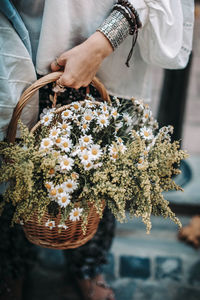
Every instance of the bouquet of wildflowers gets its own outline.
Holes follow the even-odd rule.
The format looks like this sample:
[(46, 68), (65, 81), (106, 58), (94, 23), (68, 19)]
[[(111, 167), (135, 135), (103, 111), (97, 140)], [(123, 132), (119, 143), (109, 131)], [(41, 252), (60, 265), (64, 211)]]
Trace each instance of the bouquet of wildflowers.
[(141, 217), (149, 232), (151, 226), (150, 215), (162, 215), (170, 218), (180, 225), (179, 221), (169, 207), (168, 202), (163, 197), (162, 192), (172, 189), (182, 190), (172, 179), (172, 175), (180, 172), (174, 166), (187, 156), (185, 152), (179, 149), (178, 142), (171, 143), (170, 139), (171, 127), (164, 127), (159, 130), (157, 122), (153, 118), (150, 109), (139, 100), (133, 99), (127, 105), (115, 98), (111, 104), (104, 102), (97, 102), (91, 95), (84, 102), (74, 102), (59, 110), (52, 109), (45, 111), (41, 118), (40, 125), (32, 134), (21, 122), (21, 141), (16, 144), (9, 144), (2, 142), (0, 146), (0, 154), (4, 157), (0, 173), (0, 182), (9, 182), (3, 200), (0, 204), (1, 212), (6, 202), (11, 202), (15, 208), (13, 222), (27, 222), (33, 213), (37, 212), (39, 220), (48, 210), (49, 218), (45, 225), (50, 230), (56, 226), (51, 216), (61, 215), (59, 226), (62, 230), (67, 229), (66, 220), (76, 221), (82, 219), (82, 230), (86, 230), (89, 211), (91, 202), (95, 207), (97, 212), (101, 218), (105, 204), (107, 205), (118, 220), (123, 221), (126, 217), (125, 210), (129, 211), (131, 216)]

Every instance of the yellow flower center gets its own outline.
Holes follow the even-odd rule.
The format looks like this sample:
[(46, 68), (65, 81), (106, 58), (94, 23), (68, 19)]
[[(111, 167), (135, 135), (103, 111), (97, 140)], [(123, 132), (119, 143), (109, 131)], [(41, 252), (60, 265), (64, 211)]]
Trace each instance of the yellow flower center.
[(149, 136), (149, 132), (145, 131), (144, 132), (144, 136), (147, 137)]
[(67, 183), (66, 187), (67, 185), (67, 188), (72, 188), (73, 187), (72, 183)]
[(85, 118), (85, 120), (90, 121), (91, 120), (91, 116), (90, 115), (86, 115)]
[(106, 123), (105, 119), (101, 119), (100, 123), (101, 121), (101, 124), (105, 124)]
[(85, 160), (89, 160), (87, 159), (89, 158), (87, 154), (85, 154), (84, 156), (83, 154), (83, 159)]
[(147, 119), (149, 116), (147, 112), (144, 117)]
[(65, 129), (69, 126), (67, 124), (62, 124), (62, 129)]
[(87, 124), (83, 124), (83, 129), (86, 129), (87, 128)]
[(54, 196), (58, 193), (57, 192), (56, 189), (52, 189), (50, 192), (51, 195)]
[(51, 143), (47, 140), (45, 141), (44, 142), (44, 146), (47, 146)]
[(115, 160), (116, 159), (118, 158), (118, 155), (115, 153), (113, 153), (112, 156)]
[(47, 189), (51, 189), (51, 185), (48, 183), (46, 183), (45, 186)]
[(57, 131), (53, 131), (52, 134), (52, 136), (56, 136), (57, 135)]
[(69, 116), (69, 112), (67, 111), (65, 111), (64, 114), (64, 116)]
[(45, 122), (48, 122), (49, 121), (49, 117), (47, 115), (44, 119)]
[(63, 188), (59, 187), (61, 188), (58, 188), (58, 193), (63, 193), (64, 192)]
[(56, 172), (55, 171), (52, 167), (49, 171), (49, 174), (52, 175)]
[(84, 142), (89, 142), (89, 137), (84, 137), (83, 141), (84, 139)]
[(117, 152), (117, 148), (113, 147), (112, 150), (113, 152)]
[(77, 179), (77, 177), (78, 177), (76, 173), (72, 173), (71, 175), (73, 179)]
[(81, 152), (82, 151), (86, 149), (86, 147), (82, 146), (80, 148)]
[(56, 141), (56, 143), (60, 143), (61, 142), (61, 138), (57, 138)]
[(70, 147), (69, 146), (68, 142), (64, 142), (63, 145), (64, 148)]
[(79, 105), (78, 104), (74, 104), (73, 106), (75, 110), (76, 108), (76, 111), (79, 107)]
[(64, 195), (61, 200), (63, 204), (64, 203), (68, 200), (67, 199)]
[(53, 223), (51, 221), (49, 224), (49, 227), (52, 227), (53, 225)]
[(65, 160), (64, 163), (65, 166), (68, 166), (69, 165), (69, 161), (67, 160)]
[(117, 116), (117, 111), (114, 111), (113, 114), (115, 116)]
[(91, 167), (91, 163), (88, 163), (86, 166), (87, 168)]
[(74, 217), (75, 217), (79, 215), (79, 213), (80, 212), (76, 211), (73, 213)]
[(144, 163), (143, 162), (143, 159), (139, 159), (138, 162), (140, 164)]
[(97, 155), (98, 154), (98, 150), (96, 149), (92, 149), (92, 153), (93, 155)]

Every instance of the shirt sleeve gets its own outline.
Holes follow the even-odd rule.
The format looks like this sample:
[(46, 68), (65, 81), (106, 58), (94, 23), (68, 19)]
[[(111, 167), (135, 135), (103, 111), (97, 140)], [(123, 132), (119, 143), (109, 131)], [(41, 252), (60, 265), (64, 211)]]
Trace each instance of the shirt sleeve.
[(173, 69), (184, 68), (187, 64), (192, 47), (193, 30), (194, 20), (194, 0), (132, 0), (130, 1), (137, 10), (140, 16), (143, 26), (138, 35), (138, 42), (142, 58), (146, 63), (155, 65), (169, 69)]

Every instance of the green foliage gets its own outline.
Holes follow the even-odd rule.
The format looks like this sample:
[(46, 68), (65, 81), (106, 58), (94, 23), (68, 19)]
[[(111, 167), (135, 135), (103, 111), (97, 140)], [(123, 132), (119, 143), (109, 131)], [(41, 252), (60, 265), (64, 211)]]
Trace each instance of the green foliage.
[[(129, 126), (125, 125), (118, 130), (118, 137), (125, 137), (126, 151), (120, 151), (121, 144), (113, 141), (113, 137), (116, 132), (114, 119), (105, 130), (102, 140), (102, 130), (96, 131), (94, 138), (94, 143), (98, 144), (105, 150), (101, 158), (101, 163), (98, 167), (91, 170), (85, 168), (77, 156), (74, 160), (73, 172), (78, 175), (79, 186), (72, 194), (72, 199), (67, 207), (59, 207), (57, 203), (53, 202), (46, 184), (52, 179), (52, 172), (55, 172), (53, 179), (54, 185), (61, 185), (73, 175), (71, 171), (62, 172), (56, 170), (60, 158), (53, 155), (53, 151), (46, 151), (40, 147), (42, 139), (49, 136), (48, 126), (41, 126), (35, 135), (29, 133), (27, 128), (21, 123), (21, 141), (17, 144), (0, 143), (0, 154), (3, 158), (0, 174), (0, 183), (5, 182), (9, 183), (0, 206), (1, 213), (6, 202), (12, 203), (15, 209), (12, 221), (16, 224), (20, 220), (27, 221), (33, 213), (37, 212), (39, 219), (48, 210), (52, 216), (61, 211), (61, 223), (64, 223), (69, 216), (71, 210), (79, 205), (83, 209), (82, 218), (83, 223), (82, 227), (85, 232), (89, 210), (89, 203), (94, 203), (98, 214), (102, 216), (104, 202), (109, 207), (116, 218), (121, 222), (125, 220), (126, 216), (125, 212), (127, 206), (131, 216), (141, 217), (149, 233), (151, 226), (151, 215), (162, 215), (170, 218), (180, 226), (181, 224), (169, 207), (168, 202), (163, 197), (163, 192), (174, 189), (181, 190), (172, 179), (172, 175), (180, 172), (173, 167), (188, 155), (179, 148), (178, 142), (171, 143), (169, 135), (170, 127), (164, 127), (154, 134), (151, 139), (145, 139), (145, 132), (140, 131), (144, 128), (138, 125), (126, 134)], [(107, 144), (113, 144), (117, 150), (117, 155), (114, 160), (105, 149)], [(73, 125), (74, 130), (71, 137), (72, 141), (76, 145), (78, 133), (77, 127), (80, 121)], [(135, 107), (135, 113), (141, 109), (142, 105), (137, 103)], [(149, 124), (155, 127), (155, 122), (149, 119)], [(91, 122), (93, 131), (96, 126)]]

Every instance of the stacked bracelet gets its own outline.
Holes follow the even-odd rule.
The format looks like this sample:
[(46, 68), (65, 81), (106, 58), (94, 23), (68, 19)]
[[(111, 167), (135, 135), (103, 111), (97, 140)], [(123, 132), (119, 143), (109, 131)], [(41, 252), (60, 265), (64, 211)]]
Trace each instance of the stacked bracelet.
[(134, 8), (129, 2), (129, 1), (124, 0), (120, 0), (113, 6), (113, 10), (109, 16), (97, 30), (104, 34), (110, 42), (112, 46), (113, 50), (115, 50), (125, 39), (129, 34), (134, 36), (133, 37), (133, 41), (132, 46), (127, 59), (126, 64), (129, 68), (129, 61), (132, 55), (134, 46), (136, 42), (138, 33), (138, 27), (139, 29), (142, 25), (137, 12)]

